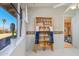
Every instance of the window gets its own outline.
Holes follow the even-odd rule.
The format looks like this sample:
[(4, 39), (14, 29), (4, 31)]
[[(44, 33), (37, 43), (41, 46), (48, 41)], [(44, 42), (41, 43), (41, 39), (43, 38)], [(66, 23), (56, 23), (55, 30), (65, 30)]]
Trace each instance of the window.
[(1, 50), (5, 47), (10, 44), (10, 38), (15, 37), (16, 37), (17, 33), (16, 35), (17, 27), (17, 22), (16, 18), (9, 13), (9, 12), (4, 9), (5, 8), (0, 7), (0, 50)]

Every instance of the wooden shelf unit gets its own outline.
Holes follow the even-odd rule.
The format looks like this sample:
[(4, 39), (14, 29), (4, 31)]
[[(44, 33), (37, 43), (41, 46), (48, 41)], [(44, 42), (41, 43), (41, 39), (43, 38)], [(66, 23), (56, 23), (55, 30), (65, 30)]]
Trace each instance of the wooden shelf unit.
[[(49, 30), (50, 29), (46, 29), (51, 26), (53, 30), (53, 21), (52, 17), (36, 17), (35, 24), (35, 26), (38, 25), (40, 29), (39, 28), (40, 34), (39, 45), (40, 45), (46, 48), (49, 42), (49, 38), (47, 33)], [(41, 47), (40, 46), (40, 48), (41, 48)]]

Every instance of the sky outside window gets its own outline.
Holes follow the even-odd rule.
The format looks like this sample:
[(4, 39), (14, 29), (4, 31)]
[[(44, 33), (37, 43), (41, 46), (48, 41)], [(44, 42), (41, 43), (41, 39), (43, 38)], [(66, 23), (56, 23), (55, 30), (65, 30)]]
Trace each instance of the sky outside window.
[(10, 24), (12, 23), (16, 24), (14, 25), (16, 26), (17, 21), (15, 17), (13, 16), (3, 8), (1, 6), (0, 8), (0, 27), (3, 27), (3, 24), (2, 19), (5, 19), (6, 21), (5, 25), (5, 29), (10, 29)]

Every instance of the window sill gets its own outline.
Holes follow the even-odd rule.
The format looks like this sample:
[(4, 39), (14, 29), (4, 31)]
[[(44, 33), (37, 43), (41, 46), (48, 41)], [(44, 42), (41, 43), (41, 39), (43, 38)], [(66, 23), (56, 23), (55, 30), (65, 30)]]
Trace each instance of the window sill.
[(11, 39), (11, 44), (7, 46), (3, 49), (0, 51), (0, 56), (7, 56), (11, 55), (11, 54), (21, 42), (23, 39), (23, 38), (22, 36), (19, 40), (17, 39), (13, 39), (15, 40)]

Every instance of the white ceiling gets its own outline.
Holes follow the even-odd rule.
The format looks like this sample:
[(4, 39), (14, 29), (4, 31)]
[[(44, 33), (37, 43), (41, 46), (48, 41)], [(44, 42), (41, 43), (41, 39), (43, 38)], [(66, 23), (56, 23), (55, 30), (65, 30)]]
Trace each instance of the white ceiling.
[[(27, 3), (27, 7), (48, 7), (48, 6), (52, 7), (61, 3)], [(72, 3), (68, 3), (64, 5), (61, 7), (66, 7), (70, 5)]]

